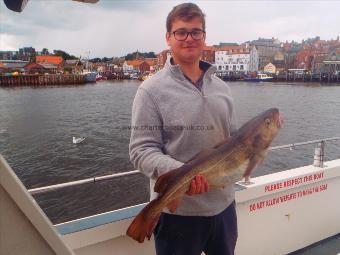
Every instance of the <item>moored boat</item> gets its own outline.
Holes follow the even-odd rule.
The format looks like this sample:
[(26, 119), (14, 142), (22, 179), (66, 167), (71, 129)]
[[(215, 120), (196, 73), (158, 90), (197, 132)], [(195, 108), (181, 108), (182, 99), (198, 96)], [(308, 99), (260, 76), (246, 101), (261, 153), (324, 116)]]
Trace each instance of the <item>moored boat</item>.
[(86, 71), (84, 72), (83, 73), (84, 77), (86, 82), (96, 82), (97, 74), (96, 72)]
[(99, 81), (104, 79), (102, 75), (98, 74), (96, 76), (96, 81)]
[(243, 80), (246, 81), (253, 82), (268, 81), (272, 81), (273, 79), (274, 78), (266, 74), (262, 74), (260, 73), (255, 77), (248, 77)]

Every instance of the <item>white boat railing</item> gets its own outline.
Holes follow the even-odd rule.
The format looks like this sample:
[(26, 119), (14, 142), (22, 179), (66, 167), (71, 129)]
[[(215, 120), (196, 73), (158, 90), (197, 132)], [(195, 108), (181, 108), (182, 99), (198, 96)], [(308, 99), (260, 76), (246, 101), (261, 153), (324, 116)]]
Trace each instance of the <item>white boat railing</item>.
[[(29, 193), (33, 195), (57, 190), (68, 187), (81, 185), (91, 183), (95, 184), (104, 181), (120, 177), (132, 175), (142, 173), (138, 170), (128, 171), (129, 172), (118, 173), (107, 175), (97, 177), (93, 177), (79, 180), (52, 185), (29, 189)], [(323, 139), (306, 141), (306, 142), (295, 143), (284, 145), (270, 147), (268, 151), (274, 151), (284, 149), (289, 149), (291, 150), (297, 147), (312, 144), (319, 144), (315, 149), (314, 158), (314, 166), (319, 167), (323, 167), (325, 142), (340, 140), (340, 137), (332, 137)]]

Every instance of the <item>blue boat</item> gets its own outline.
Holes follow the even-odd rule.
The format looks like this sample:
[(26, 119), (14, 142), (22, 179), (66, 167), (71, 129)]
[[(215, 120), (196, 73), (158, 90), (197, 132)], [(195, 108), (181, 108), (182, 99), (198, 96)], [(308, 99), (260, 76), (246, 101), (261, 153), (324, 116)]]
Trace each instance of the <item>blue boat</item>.
[(97, 72), (89, 71), (87, 72), (83, 72), (84, 77), (86, 82), (96, 82)]

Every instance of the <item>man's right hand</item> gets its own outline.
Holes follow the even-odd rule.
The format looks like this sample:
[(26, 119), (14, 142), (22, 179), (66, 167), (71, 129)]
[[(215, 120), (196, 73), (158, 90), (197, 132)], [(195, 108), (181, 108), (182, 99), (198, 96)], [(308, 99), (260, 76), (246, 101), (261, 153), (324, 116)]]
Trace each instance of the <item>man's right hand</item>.
[(206, 178), (202, 175), (196, 175), (194, 179), (192, 180), (189, 188), (186, 194), (190, 196), (197, 194), (201, 194), (206, 192), (209, 191), (209, 184)]
[[(192, 180), (189, 188), (186, 194), (190, 196), (198, 194), (201, 194), (206, 192), (209, 191), (209, 185), (206, 179), (203, 175), (196, 175), (193, 180)], [(174, 213), (181, 202), (183, 200), (180, 198), (176, 200), (174, 200), (168, 204), (167, 208), (171, 211), (170, 212)]]

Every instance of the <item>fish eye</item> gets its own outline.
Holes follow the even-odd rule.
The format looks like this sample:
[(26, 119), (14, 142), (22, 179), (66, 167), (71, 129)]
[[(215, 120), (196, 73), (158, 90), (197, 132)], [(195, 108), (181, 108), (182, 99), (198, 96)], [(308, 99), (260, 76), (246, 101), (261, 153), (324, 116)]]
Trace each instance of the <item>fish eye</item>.
[(268, 118), (265, 119), (265, 124), (269, 125), (271, 122), (272, 121)]

